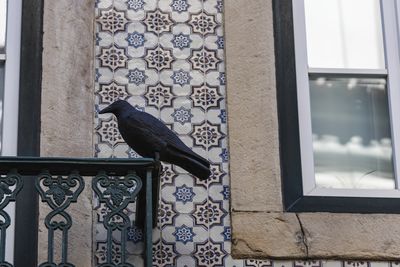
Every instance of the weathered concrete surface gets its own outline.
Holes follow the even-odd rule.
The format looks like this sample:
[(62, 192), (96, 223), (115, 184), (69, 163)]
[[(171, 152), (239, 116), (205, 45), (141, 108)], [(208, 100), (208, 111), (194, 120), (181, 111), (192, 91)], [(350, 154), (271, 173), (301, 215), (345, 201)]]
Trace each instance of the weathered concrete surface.
[(278, 212), (274, 213), (256, 212), (251, 213), (247, 212), (234, 212), (232, 215), (232, 255), (236, 258), (283, 258), (287, 259), (292, 258), (304, 258), (307, 254), (307, 250), (303, 240), (303, 232), (295, 213), (284, 213)]
[(42, 99), (42, 145), (41, 149), (42, 155), (85, 156), (92, 156), (93, 113), (94, 83), (93, 67), (94, 55), (94, 40), (93, 26), (94, 20), (94, 0), (75, 1), (71, 0), (51, 1), (45, 1), (44, 22), (43, 78), (42, 83), (43, 88)]
[[(93, 70), (94, 52), (94, 0), (75, 1), (71, 0), (44, 0), (44, 17), (42, 93), (41, 156), (88, 157), (93, 155), (93, 117), (94, 77)], [(77, 266), (87, 267), (92, 265), (92, 194), (89, 186), (87, 186), (80, 196), (77, 203), (70, 206), (69, 211), (73, 218), (74, 222), (69, 239), (69, 260)], [(49, 212), (44, 205), (40, 205), (39, 253), (39, 262), (47, 261), (47, 230), (43, 224), (44, 216)], [(90, 180), (86, 180), (86, 184), (90, 185)]]
[(399, 215), (381, 214), (343, 214), (321, 213), (301, 213), (299, 218), (306, 232), (310, 233), (307, 239), (309, 257), (327, 259), (331, 258), (350, 259), (355, 259), (384, 260), (399, 259), (400, 237)]
[(233, 212), (232, 217), (232, 254), (235, 258), (292, 259), (336, 259), (375, 260), (399, 260), (400, 237), (399, 216), (384, 214), (344, 214), (322, 213), (302, 213), (298, 214), (277, 212), (268, 213), (262, 212)]
[(233, 211), (282, 211), (280, 179), (279, 149), (275, 76), (273, 26), (271, 0), (230, 0), (225, 2), (225, 21), (227, 88), (227, 96), (229, 127), (231, 191), (232, 197), (231, 203)]

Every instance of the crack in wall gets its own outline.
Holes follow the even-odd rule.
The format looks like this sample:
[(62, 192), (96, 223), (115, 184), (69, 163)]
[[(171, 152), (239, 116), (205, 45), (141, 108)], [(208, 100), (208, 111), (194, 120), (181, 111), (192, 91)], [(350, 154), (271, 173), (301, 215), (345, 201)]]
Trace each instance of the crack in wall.
[(297, 219), (300, 227), (301, 233), (301, 237), (300, 235), (299, 241), (304, 247), (306, 254), (307, 259), (309, 256), (309, 248), (308, 241), (307, 237), (306, 232), (298, 214), (296, 212), (295, 214)]
[[(249, 255), (253, 257), (255, 252), (255, 254), (258, 254), (263, 253), (263, 250), (255, 248), (251, 245), (245, 240), (241, 238), (234, 238), (231, 242), (239, 247), (241, 246), (241, 244), (245, 247), (250, 251), (253, 253), (247, 253), (242, 251), (244, 250), (240, 250), (240, 253), (243, 257), (243, 255), (247, 256)], [(264, 255), (266, 254), (262, 254), (260, 255)]]

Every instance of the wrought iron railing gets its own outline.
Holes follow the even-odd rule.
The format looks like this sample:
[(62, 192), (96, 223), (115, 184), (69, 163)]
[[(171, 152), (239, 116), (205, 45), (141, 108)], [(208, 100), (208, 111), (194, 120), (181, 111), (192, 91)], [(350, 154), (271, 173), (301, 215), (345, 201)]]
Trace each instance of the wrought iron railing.
[[(54, 267), (58, 266), (71, 267), (75, 265), (68, 261), (68, 234), (74, 220), (73, 215), (68, 213), (68, 208), (72, 203), (77, 202), (79, 196), (85, 186), (91, 186), (96, 195), (101, 203), (105, 203), (109, 211), (104, 218), (104, 226), (107, 232), (106, 262), (98, 267), (134, 267), (126, 261), (126, 246), (127, 230), (132, 223), (124, 211), (128, 204), (137, 201), (137, 218), (136, 223), (145, 230), (145, 263), (147, 267), (152, 266), (152, 230), (156, 215), (158, 199), (159, 178), (160, 164), (151, 159), (115, 159), (83, 158), (44, 158), (0, 157), (0, 267), (10, 267), (14, 266), (5, 260), (6, 244), (6, 231), (12, 222), (10, 217), (4, 209), (10, 202), (14, 202), (18, 193), (23, 186), (22, 176), (34, 176), (36, 189), (42, 199), (52, 210), (45, 218), (44, 224), (48, 230), (48, 241), (47, 262), (41, 263), (39, 267)], [(112, 261), (112, 234), (118, 230), (121, 234), (121, 262), (116, 266)], [(55, 252), (54, 236), (57, 231), (61, 231), (61, 258), (59, 262), (55, 262), (54, 256)], [(85, 185), (83, 177), (93, 177), (91, 185)]]

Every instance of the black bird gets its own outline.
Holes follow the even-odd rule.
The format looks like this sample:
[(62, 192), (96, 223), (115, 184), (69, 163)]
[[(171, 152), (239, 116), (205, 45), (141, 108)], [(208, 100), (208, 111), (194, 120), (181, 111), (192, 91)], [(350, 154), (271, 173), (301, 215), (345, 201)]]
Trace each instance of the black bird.
[(127, 102), (123, 100), (118, 100), (113, 103), (99, 112), (100, 114), (107, 113), (111, 113), (116, 116), (120, 133), (123, 138), (128, 145), (139, 154), (144, 157), (148, 157), (174, 164), (179, 166), (202, 180), (207, 179), (210, 175), (210, 165), (208, 161), (195, 153), (180, 140), (177, 135), (156, 118), (148, 113), (137, 110)]

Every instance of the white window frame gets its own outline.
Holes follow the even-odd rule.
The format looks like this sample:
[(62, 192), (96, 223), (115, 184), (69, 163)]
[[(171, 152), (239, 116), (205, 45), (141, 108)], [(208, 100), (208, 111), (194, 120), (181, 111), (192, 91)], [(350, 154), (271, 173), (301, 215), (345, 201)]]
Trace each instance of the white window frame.
[[(303, 191), (304, 196), (360, 197), (393, 198), (400, 198), (400, 107), (399, 103), (400, 99), (400, 59), (399, 46), (400, 26), (399, 22), (400, 12), (400, 0), (380, 0), (383, 26), (383, 34), (386, 68), (373, 70), (369, 69), (309, 68), (308, 64), (305, 13), (304, 0), (292, 0), (295, 47), (296, 73), (299, 128)], [(314, 170), (314, 161), (312, 137), (309, 82), (309, 74), (317, 74), (360, 75), (379, 78), (383, 77), (387, 78), (387, 86), (389, 101), (389, 108), (391, 127), (393, 154), (393, 160), (396, 189), (390, 190), (360, 189), (338, 189), (317, 187)], [(397, 114), (397, 121), (395, 115), (392, 114)]]
[[(17, 156), (18, 122), (19, 85), (20, 75), (20, 61), (21, 39), (22, 9), (22, 0), (8, 0), (7, 7), (6, 39), (5, 46), (5, 54), (0, 55), (0, 61), (5, 62), (4, 85), (3, 107), (2, 116), (3, 121), (2, 126), (2, 139), (1, 156)], [(14, 259), (14, 246), (15, 224), (15, 203), (10, 203), (5, 209), (11, 218), (11, 224), (7, 230), (6, 241), (7, 245), (6, 252), (6, 261), (13, 263)]]

